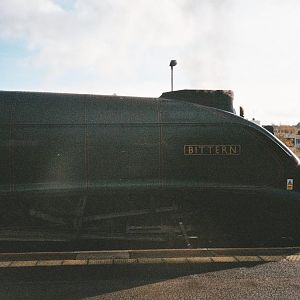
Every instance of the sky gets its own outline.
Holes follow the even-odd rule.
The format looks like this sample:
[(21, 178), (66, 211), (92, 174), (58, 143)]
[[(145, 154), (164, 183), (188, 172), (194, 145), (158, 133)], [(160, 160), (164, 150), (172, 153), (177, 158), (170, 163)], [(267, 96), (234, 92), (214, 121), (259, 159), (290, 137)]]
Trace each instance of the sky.
[(174, 70), (174, 89), (222, 89), (234, 91), (234, 105), (238, 112), (239, 106), (243, 106), (246, 118), (259, 120), (264, 124), (282, 124), (293, 125), (300, 122), (300, 1), (294, 0), (111, 0), (0, 0), (0, 90), (14, 90), (127, 95), (134, 96), (159, 97), (161, 93), (170, 90), (170, 59), (176, 59), (178, 63)]

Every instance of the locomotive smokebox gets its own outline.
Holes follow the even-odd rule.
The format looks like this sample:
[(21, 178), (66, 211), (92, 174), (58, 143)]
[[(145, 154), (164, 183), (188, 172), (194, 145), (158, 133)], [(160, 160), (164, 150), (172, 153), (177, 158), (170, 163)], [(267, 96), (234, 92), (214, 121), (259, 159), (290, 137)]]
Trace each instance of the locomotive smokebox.
[(160, 98), (180, 100), (188, 102), (206, 106), (215, 108), (227, 111), (233, 113), (235, 113), (233, 106), (233, 99), (234, 95), (232, 90), (193, 90), (183, 89), (185, 90), (180, 90), (169, 92), (164, 92), (160, 97)]

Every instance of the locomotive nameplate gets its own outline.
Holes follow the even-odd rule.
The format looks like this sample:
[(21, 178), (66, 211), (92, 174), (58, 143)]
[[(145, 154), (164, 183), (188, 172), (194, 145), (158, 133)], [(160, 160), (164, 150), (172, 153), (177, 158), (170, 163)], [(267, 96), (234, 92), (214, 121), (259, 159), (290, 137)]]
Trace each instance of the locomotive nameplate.
[(184, 145), (184, 155), (190, 156), (195, 155), (225, 155), (229, 156), (240, 155), (241, 151), (241, 145)]

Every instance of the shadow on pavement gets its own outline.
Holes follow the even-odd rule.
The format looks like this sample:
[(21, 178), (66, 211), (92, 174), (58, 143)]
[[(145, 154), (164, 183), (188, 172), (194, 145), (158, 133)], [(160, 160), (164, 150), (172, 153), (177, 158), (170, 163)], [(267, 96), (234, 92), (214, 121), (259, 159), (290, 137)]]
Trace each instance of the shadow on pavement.
[(82, 299), (90, 297), (97, 297), (109, 293), (155, 283), (184, 276), (195, 274), (199, 274), (230, 269), (238, 267), (252, 267), (258, 263), (227, 263), (219, 264), (171, 264), (161, 265), (157, 264), (137, 265), (113, 265), (91, 266), (56, 267), (40, 268), (36, 267), (32, 268), (9, 268), (0, 270), (0, 299)]

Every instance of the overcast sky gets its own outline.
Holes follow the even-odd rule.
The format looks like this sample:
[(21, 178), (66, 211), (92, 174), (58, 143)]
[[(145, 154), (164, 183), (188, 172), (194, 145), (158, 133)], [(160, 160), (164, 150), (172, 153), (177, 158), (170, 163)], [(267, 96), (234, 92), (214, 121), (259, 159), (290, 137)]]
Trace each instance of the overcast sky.
[(295, 124), (300, 122), (300, 0), (117, 0), (0, 0), (0, 90), (24, 90), (127, 95), (140, 96), (159, 96), (162, 92), (170, 90), (170, 59), (176, 59), (179, 63), (174, 69), (174, 89), (232, 89), (235, 94), (234, 107), (242, 105), (246, 113), (246, 117), (261, 120), (263, 124)]

